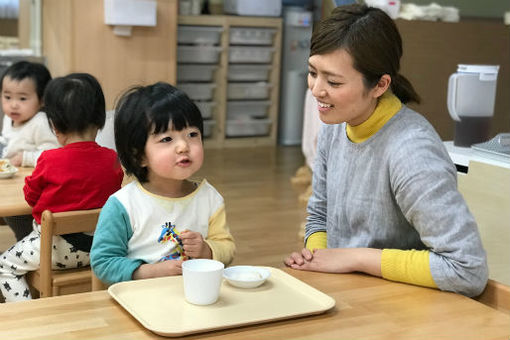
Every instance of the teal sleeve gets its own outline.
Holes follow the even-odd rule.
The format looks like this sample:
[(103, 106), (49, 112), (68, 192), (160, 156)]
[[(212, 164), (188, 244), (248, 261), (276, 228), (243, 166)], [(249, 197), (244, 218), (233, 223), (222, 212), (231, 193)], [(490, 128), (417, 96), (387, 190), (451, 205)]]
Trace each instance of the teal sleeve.
[(96, 276), (104, 283), (111, 284), (118, 282), (131, 280), (133, 272), (144, 262), (141, 260), (127, 258), (128, 250), (128, 241), (132, 237), (133, 233), (128, 214), (123, 205), (114, 197), (110, 197), (102, 209), (99, 218), (95, 233), (94, 234), (90, 257), (91, 266)]

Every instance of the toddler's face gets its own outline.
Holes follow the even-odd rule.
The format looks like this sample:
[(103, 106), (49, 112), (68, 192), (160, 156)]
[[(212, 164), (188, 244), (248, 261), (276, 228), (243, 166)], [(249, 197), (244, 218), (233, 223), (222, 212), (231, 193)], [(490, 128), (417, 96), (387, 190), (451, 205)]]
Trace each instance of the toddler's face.
[(188, 178), (201, 168), (203, 161), (203, 149), (202, 140), (199, 129), (195, 127), (187, 127), (180, 131), (173, 130), (170, 123), (166, 132), (155, 134), (149, 134), (145, 148), (145, 157), (143, 166), (147, 166), (148, 170), (148, 178), (150, 182), (173, 180), (183, 180)]
[(22, 79), (21, 81), (14, 80), (7, 76), (3, 78), (2, 87), (2, 91), (1, 95), (2, 109), (5, 114), (12, 119), (14, 127), (19, 126), (30, 120), (40, 109), (41, 103), (37, 95), (34, 81), (29, 78)]

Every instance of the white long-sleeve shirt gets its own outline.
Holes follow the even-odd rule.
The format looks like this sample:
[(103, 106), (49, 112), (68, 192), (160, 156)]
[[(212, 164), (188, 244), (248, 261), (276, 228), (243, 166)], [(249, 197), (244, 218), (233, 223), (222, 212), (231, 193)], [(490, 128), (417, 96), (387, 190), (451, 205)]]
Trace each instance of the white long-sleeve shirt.
[(4, 116), (2, 130), (2, 142), (5, 146), (2, 152), (2, 158), (9, 158), (20, 152), (23, 152), (23, 157), (22, 166), (34, 167), (41, 153), (46, 150), (60, 147), (55, 135), (50, 127), (46, 114), (43, 112), (39, 112), (28, 121), (21, 126), (17, 127), (12, 127), (12, 121), (8, 116)]

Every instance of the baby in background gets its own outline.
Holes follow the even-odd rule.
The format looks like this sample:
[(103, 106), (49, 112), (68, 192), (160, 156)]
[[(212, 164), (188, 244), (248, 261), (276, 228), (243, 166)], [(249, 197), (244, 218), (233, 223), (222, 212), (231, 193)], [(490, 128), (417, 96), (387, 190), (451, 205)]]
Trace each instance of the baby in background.
[(56, 137), (50, 128), (46, 114), (40, 111), (43, 104), (43, 94), (46, 86), (51, 79), (50, 73), (43, 64), (21, 61), (10, 66), (3, 74), (0, 83), (2, 110), (4, 114), (1, 140), (2, 158), (8, 158), (13, 166), (21, 166), (34, 167), (42, 151), (59, 147)]
[[(115, 151), (98, 145), (95, 140), (98, 131), (105, 125), (105, 100), (101, 87), (95, 78), (88, 74), (77, 73), (52, 80), (48, 85), (44, 95), (44, 107), (53, 130), (62, 147), (45, 151), (41, 154), (32, 175), (25, 177), (24, 195), (26, 200), (32, 208), (33, 224), (33, 231), (0, 256), (0, 289), (6, 302), (30, 299), (31, 295), (24, 276), (27, 272), (37, 270), (40, 265), (41, 214), (46, 210), (57, 212), (101, 208), (111, 194), (120, 189), (123, 178), (123, 173)], [(89, 253), (93, 236), (82, 232), (68, 235), (53, 236), (53, 246), (52, 265), (54, 269), (66, 269), (89, 265)]]
[(158, 83), (145, 87), (135, 87), (124, 94), (117, 105), (114, 126), (116, 146), (122, 164), (127, 173), (137, 178), (110, 197), (101, 211), (91, 250), (91, 265), (97, 277), (106, 284), (129, 280), (182, 274), (181, 263), (190, 258), (210, 258), (229, 264), (233, 259), (235, 244), (227, 226), (224, 199), (204, 178), (201, 182), (189, 179), (203, 164), (203, 121), (200, 111), (185, 93), (166, 83)]
[[(1, 158), (6, 158), (14, 166), (34, 167), (42, 151), (59, 147), (58, 142), (48, 123), (47, 115), (40, 111), (43, 103), (43, 94), (48, 83), (51, 79), (50, 73), (44, 65), (25, 61), (20, 61), (7, 68), (0, 80), (0, 87), (3, 116), (2, 135), (0, 139), (0, 148)], [(32, 232), (32, 215), (27, 215), (3, 217), (5, 221), (13, 231), (18, 242)]]

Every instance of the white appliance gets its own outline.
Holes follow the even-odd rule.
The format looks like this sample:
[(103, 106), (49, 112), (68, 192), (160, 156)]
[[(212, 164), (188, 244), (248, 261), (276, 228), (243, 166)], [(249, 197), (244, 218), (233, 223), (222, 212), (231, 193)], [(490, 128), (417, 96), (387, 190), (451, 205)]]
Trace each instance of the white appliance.
[(272, 16), (277, 17), (281, 15), (282, 7), (282, 2), (278, 0), (224, 0), (224, 12), (231, 14), (239, 15), (244, 16)]
[(458, 146), (469, 147), (473, 144), (487, 141), (489, 133), (490, 123), (492, 117), (494, 113), (497, 79), (499, 69), (499, 65), (473, 65), (459, 64), (457, 71), (449, 77), (448, 88), (447, 105), (450, 116), (455, 120), (455, 132), (454, 145)]
[(306, 11), (302, 7), (289, 6), (285, 6), (284, 11), (282, 49), (281, 75), (280, 90), (281, 96), (280, 104), (278, 140), (279, 144), (284, 145), (299, 145), (302, 141), (304, 106), (304, 100), (307, 87), (308, 61), (310, 50), (310, 41), (312, 33), (312, 12)]

